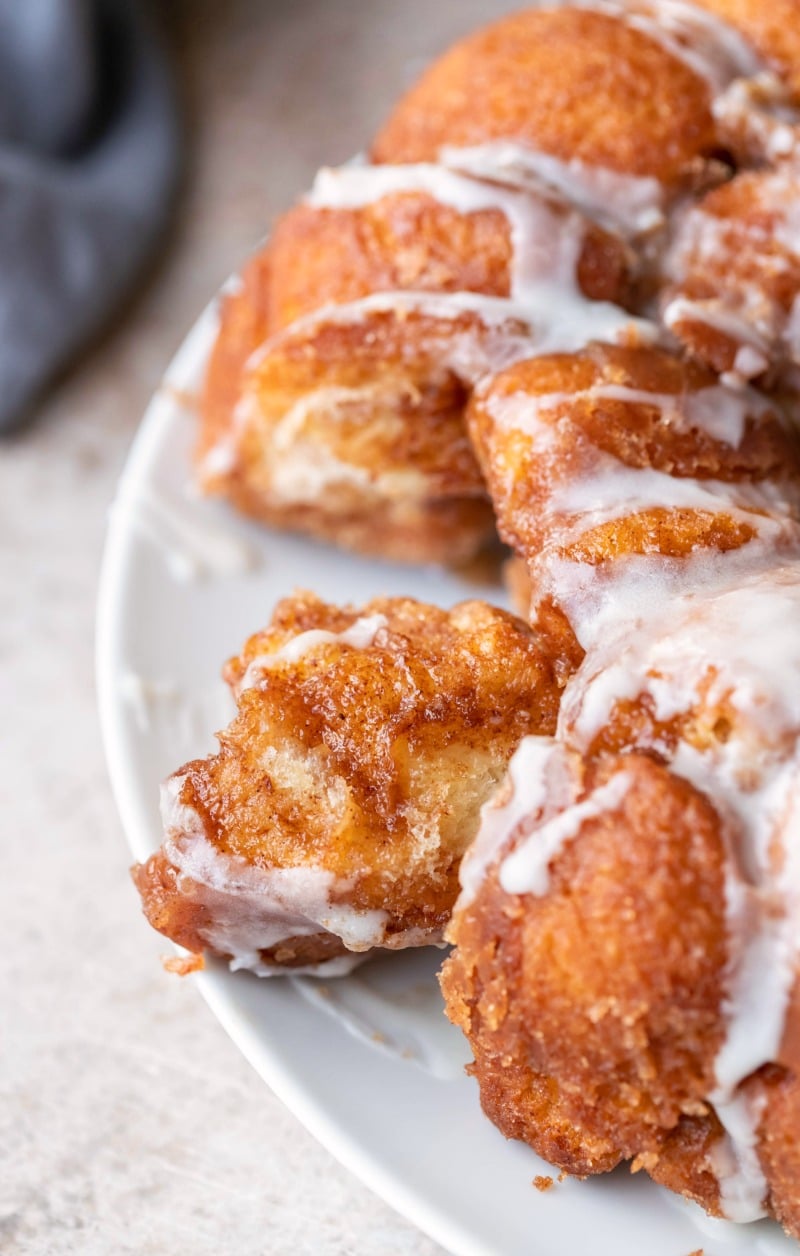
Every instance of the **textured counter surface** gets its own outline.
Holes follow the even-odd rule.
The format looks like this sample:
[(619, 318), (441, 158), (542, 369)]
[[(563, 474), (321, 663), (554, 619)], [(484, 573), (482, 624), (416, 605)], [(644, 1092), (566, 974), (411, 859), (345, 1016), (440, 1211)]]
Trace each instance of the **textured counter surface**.
[(252, 1254), (432, 1256), (442, 1250), (385, 1206), (316, 1144), (244, 1062), (191, 985), (163, 973), (157, 958), (166, 948), (142, 921), (127, 873), (129, 859), (107, 781), (95, 711), (93, 644), (95, 594), (106, 512), (137, 422), (170, 356), (212, 292), (324, 162), (335, 163), (363, 146), (393, 99), (429, 57), (455, 35), (513, 5), (464, 0), (400, 3), (387, 0), (182, 1), (174, 21), (191, 129), (191, 155), (183, 200), (163, 260), (133, 306), (47, 403), (34, 426), (0, 448), (0, 704), (3, 715), (0, 923), (4, 957), (0, 1004), (0, 1252), (59, 1256), (63, 1253)]

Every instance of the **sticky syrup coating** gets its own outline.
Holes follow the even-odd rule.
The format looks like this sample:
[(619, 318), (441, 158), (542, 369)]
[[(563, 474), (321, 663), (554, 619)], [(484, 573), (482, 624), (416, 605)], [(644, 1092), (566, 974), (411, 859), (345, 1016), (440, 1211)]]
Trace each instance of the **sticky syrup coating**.
[[(544, 896), (506, 894), (499, 881), (498, 866), (524, 837), (524, 827), (498, 852), (474, 899), (457, 909), (447, 936), (457, 945), (442, 977), (448, 1012), (471, 1041), (484, 1110), (506, 1135), (521, 1139), (565, 1171), (582, 1175), (606, 1171), (623, 1160), (718, 1216), (721, 1202), (712, 1149), (724, 1131), (704, 1098), (714, 1087), (713, 1061), (725, 1029), (719, 1005), (727, 959), (723, 830), (710, 799), (658, 762), (681, 742), (702, 753), (719, 751), (730, 738), (763, 746), (763, 737), (720, 685), (712, 663), (694, 706), (672, 717), (658, 719), (643, 676), (641, 694), (618, 702), (582, 760), (578, 769), (587, 792), (622, 770), (634, 779), (621, 805), (582, 824), (550, 865), (550, 884)], [(757, 1131), (758, 1156), (769, 1188), (765, 1205), (790, 1233), (800, 1237), (800, 1151), (795, 1134), (800, 1101), (800, 981), (792, 992), (778, 1061), (754, 1074), (742, 1087), (764, 1104)], [(788, 730), (769, 745), (772, 756), (791, 755), (793, 735)], [(578, 732), (562, 713), (562, 737), (580, 743)], [(669, 662), (661, 657), (654, 685), (670, 681)]]
[[(791, 224), (792, 205), (800, 199), (800, 173), (788, 162), (775, 169), (742, 173), (704, 196), (684, 213), (676, 230), (667, 265), (672, 281), (665, 291), (663, 305), (677, 298), (687, 298), (707, 311), (708, 319), (693, 317), (689, 311), (669, 325), (690, 352), (719, 373), (750, 365), (743, 373), (753, 377), (771, 373), (788, 364), (800, 365), (800, 338), (791, 329), (792, 309), (800, 293), (800, 247)], [(755, 342), (758, 351), (751, 365), (736, 358), (741, 345)], [(723, 324), (730, 315), (743, 324), (737, 335)], [(721, 316), (723, 326), (714, 325), (714, 315)]]
[[(612, 455), (622, 467), (657, 470), (678, 478), (707, 479), (732, 483), (797, 479), (800, 465), (797, 440), (776, 408), (747, 418), (740, 445), (729, 445), (690, 423), (676, 425), (673, 413), (643, 399), (615, 399), (591, 393), (594, 387), (610, 385), (679, 399), (678, 411), (684, 398), (718, 382), (710, 371), (655, 347), (593, 345), (578, 353), (549, 355), (519, 363), (492, 378), (473, 398), (468, 417), (471, 434), (494, 501), (501, 536), (525, 559), (532, 560), (548, 545), (562, 556), (593, 565), (628, 554), (688, 555), (702, 545), (722, 550), (739, 547), (753, 536), (752, 526), (725, 513), (665, 505), (642, 509), (584, 531), (576, 540), (562, 540), (571, 516), (552, 509), (560, 484), (591, 475), (599, 452)], [(502, 403), (523, 398), (552, 398), (536, 417), (553, 431), (547, 448), (536, 448), (524, 425), (502, 422)]]
[(432, 320), (420, 315), (387, 311), (353, 322), (325, 321), (307, 329), (301, 325), (282, 334), (248, 374), (232, 425), (240, 424), (241, 407), (246, 407), (247, 421), (239, 427), (232, 466), (206, 480), (206, 487), (225, 494), (240, 510), (268, 524), (304, 532), (348, 548), (400, 561), (457, 563), (469, 559), (495, 535), (493, 512), (462, 420), (468, 391), (459, 376), (444, 363), (454, 335), (461, 335), (468, 346), (479, 345), (485, 332), (477, 317), (467, 314), (456, 320)]
[(693, 0), (698, 6), (715, 14), (739, 29), (770, 65), (784, 77), (796, 100), (800, 103), (800, 0), (739, 0)]
[[(769, 1212), (792, 1237), (800, 1238), (800, 1150), (796, 1133), (800, 1116), (800, 1080), (795, 1072), (776, 1065), (767, 1065), (743, 1085), (742, 1092), (764, 1104), (757, 1132), (757, 1154), (770, 1190), (766, 1203)], [(645, 1154), (634, 1162), (634, 1169), (645, 1169), (653, 1179), (673, 1191), (691, 1198), (712, 1214), (719, 1212), (719, 1188), (712, 1168), (714, 1144), (723, 1131), (713, 1111), (706, 1115), (682, 1117), (656, 1154)]]
[[(514, 749), (525, 734), (554, 729), (558, 700), (549, 665), (524, 623), (481, 602), (465, 602), (448, 612), (407, 599), (377, 599), (361, 609), (331, 607), (308, 593), (281, 601), (268, 628), (254, 636), (226, 667), (226, 677), (238, 699), (238, 715), (219, 737), (219, 753), (184, 766), (180, 801), (199, 813), (206, 838), (217, 850), (263, 869), (305, 867), (326, 870), (345, 886), (337, 900), (357, 911), (387, 911), (387, 939), (413, 928), (420, 943), (438, 938), (455, 902), (459, 860), (477, 830), (479, 808), (497, 784)], [(208, 915), (186, 877), (179, 877), (162, 850), (133, 874), (147, 915), (155, 928), (191, 950), (202, 950)], [(362, 616), (384, 615), (388, 623), (364, 649), (339, 642), (318, 643), (295, 660), (270, 668), (254, 686), (242, 689), (243, 678), (254, 657), (273, 653), (309, 629), (343, 633)], [(262, 958), (290, 966), (319, 962), (345, 950), (339, 939), (323, 932), (315, 938), (290, 939)]]
[[(681, 744), (707, 757), (709, 764), (720, 760), (729, 741), (749, 751), (750, 762), (790, 762), (796, 752), (798, 729), (791, 721), (785, 726), (776, 718), (767, 735), (758, 715), (741, 706), (732, 683), (723, 684), (712, 654), (703, 673), (694, 678), (694, 701), (672, 715), (658, 715), (655, 696), (660, 686), (678, 687), (684, 678), (687, 664), (684, 650), (679, 647), (672, 658), (661, 648), (657, 668), (641, 674), (639, 692), (613, 702), (594, 736), (583, 735), (579, 727), (584, 698), (593, 701), (591, 676), (568, 713), (562, 712), (562, 735), (569, 741), (583, 745), (590, 762), (616, 756), (632, 747), (655, 756), (672, 756)], [(790, 994), (783, 1037), (775, 1064), (763, 1068), (745, 1082), (742, 1089), (766, 1100), (758, 1129), (758, 1155), (770, 1189), (769, 1209), (790, 1233), (800, 1237), (800, 1146), (793, 1132), (800, 1105), (800, 979)], [(713, 1213), (718, 1196), (717, 1180), (708, 1154), (722, 1131), (714, 1112), (683, 1116), (658, 1153), (639, 1154), (634, 1167), (645, 1169), (659, 1182), (691, 1198)], [(703, 638), (702, 616), (693, 635), (698, 642)], [(683, 902), (680, 917), (675, 926), (683, 928)], [(666, 643), (674, 639), (669, 629)]]
[(373, 143), (373, 158), (384, 163), (434, 160), (442, 146), (464, 147), (496, 140), (515, 140), (567, 161), (574, 158), (626, 174), (656, 177), (669, 189), (695, 179), (716, 142), (708, 86), (691, 69), (642, 32), (609, 15), (582, 9), (532, 9), (504, 18), (462, 40), (438, 59), (400, 101)]
[[(499, 882), (499, 862), (491, 868), (471, 903), (457, 909), (447, 935), (455, 947), (443, 970), (441, 982), (449, 1018), (463, 1029), (472, 1047), (483, 1109), (505, 1135), (524, 1140), (551, 1163), (574, 1175), (595, 1174), (640, 1155), (655, 1155), (683, 1115), (705, 1115), (704, 1097), (713, 1087), (713, 1059), (722, 1037), (720, 976), (725, 964), (724, 852), (718, 817), (705, 796), (647, 756), (632, 754), (585, 766), (584, 788), (588, 791), (623, 770), (630, 780), (621, 802), (607, 813), (587, 818), (550, 864), (550, 887), (543, 896), (507, 894)], [(525, 837), (512, 840), (501, 858)], [(680, 928), (676, 928), (676, 903), (680, 903)]]
[[(450, 360), (453, 338), (467, 334), (477, 346), (460, 354), (459, 365), (480, 353), (486, 330), (476, 317), (431, 325), (426, 318), (367, 313), (351, 322), (290, 325), (323, 307), (351, 302), (374, 293), (407, 290), (443, 293), (466, 291), (499, 297), (509, 296), (512, 246), (507, 218), (494, 209), (464, 215), (424, 194), (399, 192), (359, 209), (334, 210), (298, 205), (278, 223), (270, 244), (246, 269), (241, 290), (223, 301), (220, 329), (205, 382), (197, 462), (205, 490), (228, 496), (240, 509), (269, 523), (315, 534), (347, 547), (410, 561), (464, 561), (494, 534), (493, 514), (462, 422), (467, 393), (463, 375)], [(626, 302), (630, 295), (628, 252), (618, 239), (589, 224), (577, 264), (577, 283), (590, 298)], [(217, 444), (227, 442), (231, 455), (221, 468), (207, 457)], [(303, 408), (303, 418), (279, 427), (292, 406)], [(246, 367), (255, 351), (268, 342), (257, 366)], [(242, 431), (242, 397), (249, 417)]]

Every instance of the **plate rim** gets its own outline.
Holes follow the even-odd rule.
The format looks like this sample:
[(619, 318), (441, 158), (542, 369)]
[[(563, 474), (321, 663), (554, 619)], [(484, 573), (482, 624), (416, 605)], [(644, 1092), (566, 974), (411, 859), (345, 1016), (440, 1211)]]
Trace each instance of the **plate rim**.
[[(218, 306), (225, 284), (218, 294), (208, 303), (175, 352), (147, 404), (128, 451), (109, 506), (98, 580), (95, 625), (95, 684), (103, 752), (115, 806), (130, 854), (139, 859), (146, 846), (143, 820), (135, 800), (126, 763), (116, 693), (118, 665), (114, 639), (125, 572), (125, 553), (129, 535), (115, 505), (144, 480), (163, 425), (174, 420), (169, 388), (180, 389), (185, 376), (209, 350), (216, 331)], [(196, 975), (194, 984), (214, 1016), (254, 1071), (327, 1152), (400, 1215), (454, 1256), (497, 1256), (497, 1251), (468, 1232), (448, 1213), (443, 1213), (372, 1158), (353, 1134), (343, 1129), (308, 1093), (243, 1016), (226, 986), (227, 973), (210, 967)]]

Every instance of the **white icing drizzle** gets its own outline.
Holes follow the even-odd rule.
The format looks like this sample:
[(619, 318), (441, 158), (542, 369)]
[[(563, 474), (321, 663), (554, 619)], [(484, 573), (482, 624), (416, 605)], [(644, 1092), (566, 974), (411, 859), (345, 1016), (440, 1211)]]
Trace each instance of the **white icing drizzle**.
[(750, 164), (754, 161), (780, 162), (784, 159), (796, 157), (800, 150), (800, 109), (794, 104), (790, 90), (776, 75), (768, 71), (761, 71), (749, 77), (737, 78), (712, 101), (712, 111), (719, 128), (722, 141), (729, 144), (739, 156), (743, 154)]
[(763, 1204), (769, 1189), (759, 1159), (757, 1145), (758, 1127), (765, 1103), (765, 1096), (759, 1096), (755, 1099), (743, 1094), (730, 1097), (727, 1091), (719, 1090), (710, 1096), (721, 1124), (726, 1132), (726, 1137), (715, 1144), (710, 1151), (711, 1164), (720, 1185), (720, 1206), (724, 1216), (731, 1221), (741, 1223), (753, 1222), (767, 1215)]
[[(487, 400), (485, 407), (498, 425), (526, 433), (535, 452), (555, 459), (549, 495), (540, 508), (540, 518), (557, 523), (557, 549), (602, 524), (653, 508), (696, 510), (725, 515), (750, 526), (758, 538), (778, 540), (788, 526), (792, 531), (792, 513), (797, 509), (796, 493), (789, 487), (773, 481), (721, 481), (675, 476), (648, 466), (632, 467), (624, 464), (611, 454), (594, 447), (584, 447), (580, 473), (572, 461), (557, 465), (559, 426), (545, 417), (571, 397), (560, 393), (531, 396), (521, 393)], [(683, 425), (703, 429), (716, 436), (727, 435), (731, 444), (738, 444), (746, 417), (772, 408), (754, 394), (715, 387), (697, 392), (692, 399), (670, 397), (667, 404), (684, 408)], [(618, 400), (664, 406), (663, 396), (603, 384), (572, 396), (606, 396)], [(550, 551), (546, 544), (539, 561), (550, 562)]]
[(737, 341), (749, 350), (748, 356), (741, 356), (737, 353), (734, 369), (735, 374), (743, 379), (753, 378), (763, 372), (769, 364), (769, 341), (746, 316), (725, 305), (718, 299), (694, 300), (681, 295), (672, 299), (664, 308), (663, 321), (671, 330), (685, 322), (698, 322)]
[(547, 893), (550, 884), (549, 867), (566, 844), (574, 839), (587, 821), (616, 810), (622, 802), (632, 783), (630, 773), (618, 772), (584, 799), (575, 803), (536, 829), (506, 857), (500, 868), (500, 883), (504, 891), (511, 894), (531, 894), (540, 896)]
[(766, 1186), (756, 1152), (758, 1110), (743, 1099), (738, 1088), (761, 1065), (778, 1059), (786, 1012), (797, 975), (800, 941), (800, 760), (797, 743), (800, 733), (800, 561), (743, 576), (731, 587), (686, 593), (667, 607), (662, 595), (639, 619), (620, 619), (619, 631), (594, 634), (584, 665), (566, 690), (558, 733), (580, 749), (588, 747), (599, 730), (610, 721), (616, 701), (648, 695), (656, 719), (665, 721), (693, 711), (724, 711), (730, 725), (724, 740), (714, 740), (701, 752), (682, 740), (675, 751), (661, 747), (675, 771), (711, 797), (720, 815), (729, 852), (726, 887), (729, 957), (724, 1006), (726, 1034), (715, 1063), (717, 1087), (709, 1097), (728, 1134), (715, 1159), (727, 1214), (738, 1221), (762, 1216)]
[(388, 626), (388, 620), (381, 612), (370, 615), (359, 617), (348, 629), (336, 633), (321, 629), (311, 629), (299, 634), (288, 641), (276, 651), (255, 656), (250, 662), (238, 687), (239, 694), (256, 685), (262, 680), (264, 673), (287, 665), (291, 665), (323, 646), (334, 645), (340, 648), (344, 646), (363, 650), (374, 644), (377, 634)]
[[(262, 868), (238, 856), (224, 854), (208, 840), (201, 815), (179, 800), (185, 777), (172, 776), (162, 787), (161, 803), (164, 832), (163, 850), (167, 859), (191, 885), (187, 889), (188, 897), (207, 908), (210, 922), (200, 935), (212, 950), (230, 957), (230, 970), (247, 969), (262, 977), (287, 970), (263, 962), (259, 953), (291, 938), (313, 936), (322, 932), (334, 933), (356, 957), (383, 943), (388, 915), (384, 910), (358, 911), (341, 900), (352, 887), (351, 882), (336, 878), (330, 871), (317, 867)], [(332, 975), (331, 967), (315, 966), (312, 971)], [(344, 969), (337, 959), (337, 971), (348, 971), (353, 961)], [(392, 944), (403, 945), (393, 934)]]
[[(390, 314), (401, 320), (414, 315), (430, 320), (433, 325), (426, 330), (426, 346), (432, 356), (471, 383), (525, 358), (549, 353), (578, 351), (590, 341), (656, 343), (660, 334), (656, 324), (632, 316), (616, 305), (582, 298), (571, 301), (561, 286), (548, 280), (537, 287), (536, 309), (513, 300), (464, 291), (449, 294), (409, 291), (378, 292), (347, 303), (328, 305), (300, 318), (252, 355), (247, 368), (254, 369), (285, 338), (313, 333), (328, 324), (359, 324), (373, 314)], [(452, 324), (472, 315), (481, 326), (454, 328)]]
[(460, 880), (462, 891), (457, 910), (467, 906), (475, 896), (485, 877), (487, 869), (496, 862), (499, 854), (521, 827), (526, 831), (533, 826), (546, 807), (550, 810), (569, 801), (574, 791), (570, 759), (562, 744), (551, 738), (543, 736), (528, 736), (521, 741), (510, 761), (506, 775), (498, 790), (482, 807), (478, 832), (460, 867)]
[(437, 155), (443, 165), (484, 179), (495, 180), (543, 195), (556, 195), (597, 223), (626, 237), (634, 237), (661, 226), (664, 221), (664, 190), (660, 182), (653, 177), (624, 174), (577, 159), (563, 160), (518, 141), (500, 140), (467, 147), (444, 146)]
[[(395, 192), (422, 192), (465, 215), (483, 210), (501, 211), (509, 222), (513, 252), (509, 300), (463, 292), (448, 294), (403, 292), (376, 295), (333, 309), (367, 313), (384, 309), (400, 310), (414, 308), (433, 319), (455, 317), (466, 311), (476, 312), (489, 327), (508, 320), (520, 320), (536, 339), (524, 347), (525, 354), (572, 350), (592, 339), (615, 340), (636, 334), (651, 340), (658, 334), (654, 327), (609, 303), (587, 300), (577, 285), (577, 267), (586, 229), (586, 219), (552, 202), (553, 193), (542, 182), (534, 189), (472, 178), (436, 164), (411, 164), (403, 166), (348, 166), (320, 171), (308, 199), (314, 208), (360, 208)], [(483, 149), (482, 173), (498, 181), (504, 178), (503, 166), (491, 167)], [(330, 321), (329, 309), (310, 316), (309, 322)], [(481, 375), (494, 362), (490, 361), (476, 372)], [(467, 367), (468, 378), (477, 373)]]
[(639, 30), (677, 59), (683, 62), (700, 78), (706, 81), (713, 94), (721, 91), (733, 78), (754, 76), (764, 70), (764, 63), (744, 35), (722, 19), (683, 0), (587, 0), (563, 0), (567, 5), (610, 15)]
[[(664, 309), (663, 322), (672, 330), (684, 321), (699, 322), (727, 337), (739, 346), (732, 373), (741, 380), (763, 373), (782, 352), (800, 362), (800, 345), (796, 340), (792, 311), (787, 312), (775, 291), (775, 282), (800, 288), (800, 166), (788, 162), (771, 171), (759, 171), (754, 179), (744, 174), (752, 207), (748, 216), (730, 219), (707, 211), (701, 206), (693, 207), (682, 217), (663, 265), (677, 292)], [(683, 285), (690, 289), (695, 278), (705, 283), (710, 276), (716, 290), (713, 296), (695, 298), (682, 293)]]
[(510, 299), (526, 310), (536, 311), (542, 308), (542, 284), (556, 282), (563, 290), (562, 296), (585, 303), (586, 298), (576, 292), (576, 267), (585, 231), (585, 221), (553, 204), (545, 188), (534, 193), (469, 177), (435, 164), (411, 164), (399, 166), (345, 166), (338, 169), (322, 168), (307, 201), (316, 208), (359, 208), (379, 200), (393, 193), (422, 192), (464, 215), (489, 210), (502, 212), (509, 222), (513, 252)]
[(675, 394), (654, 392), (617, 384), (600, 382), (574, 392), (539, 394), (534, 397), (515, 393), (501, 401), (494, 399), (488, 403), (493, 418), (502, 425), (533, 431), (542, 413), (564, 405), (571, 406), (586, 400), (593, 402), (607, 400), (658, 409), (671, 428), (680, 431), (701, 430), (715, 440), (736, 448), (741, 444), (747, 420), (772, 412), (781, 418), (780, 411), (754, 390), (713, 385), (695, 391)]
[(788, 516), (791, 508), (780, 485), (769, 482), (731, 482), (685, 478), (647, 467), (627, 467), (609, 455), (597, 458), (592, 476), (582, 480), (565, 480), (560, 488), (552, 493), (547, 513), (558, 514), (579, 514), (580, 521), (562, 533), (561, 541), (567, 541), (593, 527), (637, 513), (658, 508), (671, 510), (688, 509), (727, 515), (747, 523), (760, 533), (776, 531), (775, 514)]

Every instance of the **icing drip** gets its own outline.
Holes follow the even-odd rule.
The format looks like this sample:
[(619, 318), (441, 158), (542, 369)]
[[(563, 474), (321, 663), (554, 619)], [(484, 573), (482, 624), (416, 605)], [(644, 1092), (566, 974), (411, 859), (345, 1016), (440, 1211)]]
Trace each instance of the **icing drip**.
[(616, 702), (646, 695), (656, 721), (688, 719), (702, 725), (724, 711), (726, 735), (699, 750), (685, 740), (657, 746), (674, 770), (711, 797), (720, 815), (729, 852), (726, 891), (729, 956), (724, 1005), (726, 1033), (715, 1063), (717, 1087), (709, 1097), (729, 1136), (716, 1157), (727, 1216), (748, 1221), (762, 1215), (766, 1186), (755, 1151), (759, 1108), (739, 1093), (739, 1085), (765, 1063), (779, 1059), (786, 1012), (796, 978), (800, 946), (800, 757), (796, 748), (800, 727), (800, 568), (800, 562), (745, 575), (732, 587), (684, 594), (666, 608), (663, 595), (647, 614), (621, 617), (616, 635), (606, 626), (591, 639), (583, 667), (567, 688), (560, 718), (560, 734), (582, 749), (588, 748), (599, 731), (613, 721)]
[(596, 383), (589, 388), (566, 393), (540, 394), (534, 397), (524, 395), (491, 401), (489, 407), (493, 418), (499, 423), (534, 433), (542, 413), (564, 405), (571, 406), (584, 400), (595, 402), (604, 400), (654, 408), (660, 411), (662, 419), (674, 430), (683, 431), (700, 430), (715, 440), (733, 447), (739, 447), (744, 433), (747, 419), (770, 414), (780, 415), (780, 411), (763, 396), (751, 389), (738, 388), (734, 390), (720, 385), (709, 386), (692, 393), (666, 394), (610, 383)]
[(523, 190), (528, 189), (540, 195), (557, 195), (596, 222), (627, 237), (635, 237), (663, 225), (664, 189), (656, 178), (622, 174), (604, 167), (590, 165), (577, 158), (565, 161), (517, 141), (502, 140), (469, 147), (444, 146), (439, 152), (439, 160), (445, 166), (482, 178), (499, 181)]
[(498, 854), (521, 828), (528, 830), (547, 807), (551, 810), (561, 802), (567, 804), (573, 789), (570, 771), (570, 761), (562, 746), (551, 737), (525, 737), (513, 755), (505, 778), (498, 791), (483, 805), (478, 835), (463, 859), (460, 870), (461, 896), (458, 907), (464, 907), (473, 899), (483, 881), (487, 869), (496, 861)]
[(307, 202), (317, 208), (359, 208), (393, 193), (422, 192), (465, 215), (487, 210), (501, 211), (510, 223), (513, 257), (510, 298), (522, 307), (535, 310), (541, 303), (541, 282), (558, 282), (568, 294), (575, 286), (575, 273), (586, 224), (574, 215), (567, 216), (543, 195), (470, 178), (433, 163), (401, 166), (345, 166), (337, 170), (323, 169), (318, 175)]
[(549, 867), (564, 845), (576, 837), (586, 822), (617, 809), (630, 788), (631, 778), (626, 772), (618, 772), (607, 782), (595, 790), (585, 799), (572, 805), (539, 827), (503, 861), (500, 871), (500, 882), (506, 893), (544, 895), (549, 887)]
[(717, 1114), (727, 1136), (711, 1149), (711, 1163), (720, 1185), (720, 1204), (724, 1215), (728, 1220), (742, 1223), (753, 1222), (766, 1215), (763, 1203), (767, 1193), (767, 1184), (759, 1160), (757, 1148), (757, 1131), (765, 1101), (763, 1096), (754, 1100), (741, 1094), (730, 1099), (725, 1091), (711, 1095)]
[[(800, 284), (800, 166), (786, 162), (776, 170), (763, 171), (747, 186), (751, 204), (745, 217), (721, 217), (695, 206), (683, 217), (665, 261), (665, 271), (680, 293), (667, 303), (662, 320), (671, 329), (683, 323), (701, 323), (737, 344), (733, 374), (741, 380), (763, 373), (783, 351), (789, 359), (800, 360), (793, 308), (787, 311), (781, 289), (791, 292)], [(716, 295), (695, 299), (680, 292), (682, 284), (691, 292), (694, 282), (707, 283), (709, 275), (717, 287)]]
[[(469, 293), (443, 294), (406, 292), (374, 295), (333, 310), (364, 314), (385, 309), (400, 310), (410, 307), (433, 319), (453, 317), (469, 309), (489, 325), (517, 318), (536, 342), (519, 345), (517, 353), (568, 351), (595, 339), (615, 341), (637, 333), (647, 339), (655, 339), (658, 330), (610, 303), (587, 300), (577, 285), (577, 267), (585, 236), (586, 219), (552, 201), (553, 192), (540, 182), (535, 189), (483, 181), (434, 164), (412, 164), (401, 167), (352, 165), (320, 171), (307, 202), (317, 208), (359, 208), (395, 193), (422, 192), (465, 215), (486, 210), (502, 212), (509, 222), (513, 252), (509, 300)], [(490, 350), (486, 364), (465, 371), (469, 379), (481, 376), (487, 368), (498, 369), (498, 357)], [(293, 329), (331, 320), (330, 308), (293, 324)], [(504, 172), (484, 159), (481, 174), (502, 180)]]
[(273, 653), (260, 654), (251, 660), (238, 688), (239, 693), (255, 686), (263, 679), (263, 673), (297, 662), (308, 654), (315, 652), (321, 646), (334, 645), (340, 648), (344, 646), (362, 650), (374, 644), (377, 634), (389, 624), (384, 614), (377, 613), (359, 618), (347, 629), (337, 633), (321, 629), (312, 629), (296, 635)]
[(344, 956), (306, 971), (331, 974), (349, 971), (363, 953), (383, 943), (388, 914), (381, 910), (357, 911), (343, 902), (352, 884), (319, 867), (262, 868), (238, 856), (225, 854), (208, 840), (201, 815), (178, 799), (185, 779), (175, 775), (162, 786), (162, 817), (165, 833), (163, 849), (168, 861), (191, 883), (190, 898), (208, 909), (209, 923), (201, 933), (204, 940), (216, 952), (229, 956), (231, 970), (247, 969), (263, 977), (286, 970), (264, 963), (259, 953), (291, 938), (313, 936), (326, 931), (340, 937), (354, 957)]
[(258, 350), (247, 365), (252, 370), (284, 338), (315, 331), (331, 323), (358, 324), (374, 313), (406, 318), (413, 315), (430, 320), (433, 326), (426, 330), (425, 346), (435, 358), (472, 383), (519, 360), (540, 354), (577, 351), (593, 340), (617, 343), (632, 341), (654, 343), (660, 335), (656, 324), (633, 316), (611, 303), (590, 301), (582, 297), (571, 301), (560, 286), (551, 280), (536, 287), (536, 299), (523, 304), (515, 300), (468, 292), (445, 294), (409, 291), (377, 292), (348, 303), (328, 305), (300, 318)]
[[(559, 423), (546, 419), (560, 406), (585, 397), (651, 405), (661, 410), (672, 426), (701, 430), (736, 447), (740, 442), (746, 418), (773, 409), (753, 393), (716, 387), (670, 398), (614, 385), (599, 385), (582, 393), (530, 396), (521, 393), (486, 401), (487, 411), (500, 427), (523, 432), (530, 439), (532, 451), (552, 463), (548, 497), (538, 505), (538, 518), (556, 538), (558, 553), (594, 527), (650, 509), (695, 510), (728, 517), (749, 525), (757, 541), (777, 544), (787, 535), (797, 540), (797, 530), (792, 518), (797, 508), (796, 494), (787, 486), (771, 481), (719, 481), (675, 476), (648, 466), (626, 466), (612, 454), (587, 444), (581, 449), (581, 461), (559, 459)], [(536, 582), (541, 592), (555, 589), (560, 603), (578, 590), (570, 578), (564, 585), (564, 566), (558, 565), (558, 582), (545, 578), (553, 557), (546, 543), (536, 561)], [(684, 566), (686, 583), (692, 584), (698, 572), (689, 560)], [(580, 640), (581, 607), (569, 607)], [(591, 567), (584, 574), (589, 585), (599, 580)]]
[(727, 22), (683, 0), (607, 0), (564, 0), (569, 7), (577, 7), (614, 16), (629, 26), (639, 30), (677, 59), (683, 62), (700, 78), (706, 81), (713, 94), (721, 91), (733, 78), (754, 76), (764, 69), (763, 62), (742, 34)]
[(773, 74), (763, 71), (749, 77), (736, 79), (712, 102), (712, 111), (720, 130), (723, 141), (750, 160), (776, 162), (795, 157), (800, 153), (800, 112), (792, 100), (791, 94), (784, 83)]

